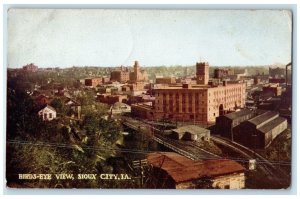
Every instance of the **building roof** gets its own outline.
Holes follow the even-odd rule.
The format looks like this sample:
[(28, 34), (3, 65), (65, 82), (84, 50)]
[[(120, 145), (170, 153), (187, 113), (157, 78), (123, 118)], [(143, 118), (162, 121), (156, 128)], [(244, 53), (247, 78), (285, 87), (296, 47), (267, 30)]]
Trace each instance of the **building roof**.
[(80, 104), (76, 101), (67, 97), (67, 99), (65, 101), (65, 105), (76, 106), (80, 106)]
[(182, 182), (189, 181), (205, 177), (214, 177), (229, 174), (241, 172), (245, 171), (244, 167), (238, 163), (232, 160), (224, 159), (206, 160), (194, 161), (187, 158), (176, 153), (170, 152), (166, 152), (162, 153), (152, 153), (147, 156), (148, 163), (153, 165), (154, 167), (158, 167), (167, 172), (172, 178), (176, 183)]
[(46, 108), (50, 109), (51, 110), (56, 112), (55, 108), (54, 108), (51, 106), (47, 104), (48, 105), (45, 105), (42, 109), (41, 107), (40, 111)]
[(190, 84), (190, 87), (184, 89), (182, 84), (176, 85), (161, 85), (160, 87), (154, 88), (154, 89), (158, 91), (163, 90), (161, 91), (168, 90), (206, 90), (211, 89), (226, 88), (238, 86), (246, 84), (244, 83), (229, 83), (225, 86), (221, 85), (222, 84), (215, 86), (208, 85), (196, 84)]
[(251, 114), (253, 111), (248, 109), (243, 109), (237, 112), (234, 112), (224, 115), (226, 117), (233, 120), (243, 116)]
[(258, 129), (260, 131), (263, 133), (267, 133), (268, 132), (279, 125), (285, 121), (286, 121), (286, 119), (282, 117), (277, 117), (277, 118), (269, 122)]
[(272, 111), (268, 111), (264, 113), (249, 120), (248, 121), (257, 126), (258, 125), (272, 118), (273, 116), (274, 118), (277, 114), (278, 116), (278, 112)]
[(187, 132), (191, 133), (192, 134), (198, 134), (209, 133), (210, 131), (204, 128), (194, 125), (186, 125), (188, 126), (183, 126), (176, 129), (173, 129), (173, 131), (179, 134), (183, 134)]

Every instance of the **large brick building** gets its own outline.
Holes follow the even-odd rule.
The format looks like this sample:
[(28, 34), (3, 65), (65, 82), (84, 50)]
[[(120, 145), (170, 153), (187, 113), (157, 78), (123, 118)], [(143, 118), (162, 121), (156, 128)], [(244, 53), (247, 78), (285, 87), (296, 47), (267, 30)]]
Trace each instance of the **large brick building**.
[(263, 86), (263, 92), (266, 93), (270, 92), (271, 93), (275, 95), (273, 96), (280, 96), (282, 93), (282, 89), (281, 85), (280, 87), (278, 83), (274, 83), (272, 84), (268, 84)]
[(146, 81), (148, 80), (148, 76), (146, 72), (146, 71), (141, 70), (138, 61), (136, 61), (134, 62), (133, 71), (131, 71), (126, 67), (121, 66), (120, 69), (115, 70), (111, 72), (111, 81), (117, 81), (121, 83), (128, 83), (126, 82), (134, 83)]
[(111, 81), (117, 81), (121, 83), (125, 83), (129, 81), (129, 77), (130, 71), (129, 72), (128, 68), (126, 68), (122, 66), (121, 66), (119, 70), (112, 71), (111, 74)]
[(214, 70), (214, 78), (218, 78), (218, 79), (229, 76), (234, 75), (234, 70), (232, 69), (224, 69), (218, 68)]
[(244, 83), (227, 83), (225, 80), (222, 85), (207, 85), (208, 81), (208, 63), (197, 63), (197, 80), (199, 84), (195, 85), (187, 84), (168, 86), (155, 89), (155, 103), (154, 107), (155, 117), (157, 119), (167, 118), (171, 120), (184, 121), (197, 121), (201, 123), (211, 123), (215, 122), (215, 118), (229, 111), (233, 111), (237, 108), (243, 108), (245, 105), (245, 91), (246, 87)]
[(133, 67), (134, 69), (131, 73), (130, 71), (130, 76), (129, 76), (131, 84), (132, 83), (147, 81), (148, 80), (148, 76), (146, 72), (140, 69), (140, 65), (139, 65), (138, 61), (135, 61)]
[(208, 85), (195, 85), (183, 84), (183, 86), (170, 86), (163, 88), (159, 89), (155, 89), (155, 117), (159, 119), (160, 118), (167, 118), (182, 121), (196, 120), (204, 123), (211, 122), (215, 122), (215, 118), (227, 111), (233, 110), (236, 108), (243, 108), (245, 105), (245, 84), (241, 83), (237, 84), (225, 84), (220, 86), (212, 87)]
[(85, 82), (85, 86), (94, 87), (95, 87), (102, 84), (102, 78), (86, 78), (84, 84)]

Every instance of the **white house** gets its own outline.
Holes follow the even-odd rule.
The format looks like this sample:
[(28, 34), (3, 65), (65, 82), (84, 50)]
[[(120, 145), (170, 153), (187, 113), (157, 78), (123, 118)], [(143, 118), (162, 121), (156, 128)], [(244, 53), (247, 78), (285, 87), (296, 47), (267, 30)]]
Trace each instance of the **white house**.
[(44, 121), (50, 121), (56, 118), (56, 110), (52, 107), (48, 105), (47, 105), (39, 111), (38, 114)]

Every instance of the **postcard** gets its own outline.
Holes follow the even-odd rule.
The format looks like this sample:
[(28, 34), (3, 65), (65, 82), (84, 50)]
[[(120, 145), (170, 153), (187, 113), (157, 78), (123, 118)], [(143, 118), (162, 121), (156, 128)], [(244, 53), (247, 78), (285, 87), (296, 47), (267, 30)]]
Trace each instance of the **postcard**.
[(7, 113), (6, 150), (6, 187), (11, 188), (36, 188), (69, 189), (74, 188), (107, 189), (286, 189), (291, 186), (292, 100), (292, 10), (214, 10), (104, 9), (28, 9), (12, 8), (8, 10), (7, 48), (7, 90), (6, 109)]

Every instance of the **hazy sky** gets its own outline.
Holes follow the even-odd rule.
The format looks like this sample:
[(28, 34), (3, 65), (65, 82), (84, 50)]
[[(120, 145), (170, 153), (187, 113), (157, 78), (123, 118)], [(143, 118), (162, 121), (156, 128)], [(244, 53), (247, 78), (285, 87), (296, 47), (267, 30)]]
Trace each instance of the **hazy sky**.
[(138, 60), (142, 66), (165, 65), (193, 65), (198, 61), (207, 61), (212, 65), (261, 65), (279, 63), (285, 64), (291, 61), (291, 28), (292, 24), (290, 13), (286, 11), (245, 11), (181, 10), (79, 10), (58, 10), (38, 9), (34, 10), (24, 9), (11, 9), (8, 14), (8, 67), (19, 67), (32, 62), (41, 67), (47, 67), (58, 66), (62, 67), (79, 66), (109, 66), (132, 65), (134, 60)]

